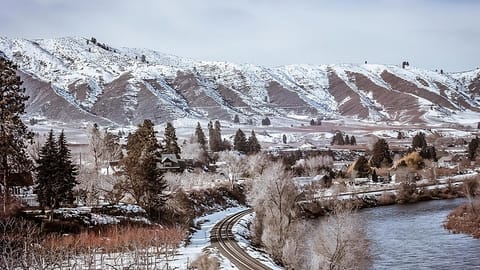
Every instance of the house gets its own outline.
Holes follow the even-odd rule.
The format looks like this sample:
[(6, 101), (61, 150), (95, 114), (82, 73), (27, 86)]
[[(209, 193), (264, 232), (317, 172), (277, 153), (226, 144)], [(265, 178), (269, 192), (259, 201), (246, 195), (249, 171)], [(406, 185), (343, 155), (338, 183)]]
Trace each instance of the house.
[(318, 148), (314, 145), (308, 142), (305, 143), (299, 146), (299, 149), (302, 150), (314, 150)]
[[(9, 188), (9, 193), (19, 199), (24, 204), (31, 206), (39, 206), (37, 195), (32, 192), (34, 192), (33, 187), (34, 182), (31, 172), (24, 172), (22, 173), (11, 173), (7, 179), (7, 184)], [(3, 174), (0, 174), (0, 190), (3, 194)]]
[[(15, 195), (20, 195), (22, 194), (24, 189), (29, 187), (33, 185), (33, 178), (31, 173), (29, 172), (23, 172), (21, 173), (11, 173), (7, 178), (7, 185), (9, 189), (10, 194)], [(0, 186), (3, 191), (3, 174), (0, 174)]]
[(163, 171), (180, 171), (182, 170), (182, 166), (181, 162), (177, 157), (175, 154), (162, 154), (159, 162), (157, 162), (157, 168), (158, 168)]

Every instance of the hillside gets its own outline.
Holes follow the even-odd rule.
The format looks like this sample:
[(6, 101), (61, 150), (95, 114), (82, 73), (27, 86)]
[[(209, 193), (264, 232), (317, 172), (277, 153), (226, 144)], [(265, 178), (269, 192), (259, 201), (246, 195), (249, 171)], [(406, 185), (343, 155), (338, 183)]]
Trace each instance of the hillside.
[(288, 117), (300, 119), (349, 117), (354, 119), (395, 123), (456, 122), (460, 119), (477, 119), (480, 114), (480, 70), (451, 74), (419, 69), (411, 66), (404, 69), (400, 66), (371, 64), (293, 65), (270, 68), (254, 65), (199, 61), (169, 55), (146, 49), (115, 48), (83, 38), (67, 38), (31, 40), (0, 37), (0, 52), (17, 64), (29, 97), (27, 112), (29, 116), (41, 116), (64, 122), (79, 121), (93, 121), (103, 124), (129, 125), (139, 123), (145, 118), (153, 119), (157, 123), (181, 117), (231, 120), (236, 113), (242, 121), (252, 120), (258, 124), (265, 115)]

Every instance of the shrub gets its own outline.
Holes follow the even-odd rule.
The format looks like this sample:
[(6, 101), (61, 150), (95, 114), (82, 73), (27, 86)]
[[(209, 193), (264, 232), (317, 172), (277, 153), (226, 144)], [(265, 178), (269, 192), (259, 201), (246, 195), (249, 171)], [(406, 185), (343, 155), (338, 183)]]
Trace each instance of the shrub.
[(193, 269), (204, 270), (216, 270), (220, 269), (220, 265), (219, 260), (215, 257), (211, 257), (207, 254), (203, 254), (197, 258), (192, 264)]

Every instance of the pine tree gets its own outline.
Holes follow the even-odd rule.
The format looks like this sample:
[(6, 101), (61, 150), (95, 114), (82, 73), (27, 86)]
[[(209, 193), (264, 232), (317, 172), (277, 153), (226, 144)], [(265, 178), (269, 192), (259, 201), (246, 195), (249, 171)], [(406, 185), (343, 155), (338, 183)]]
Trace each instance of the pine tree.
[(238, 124), (239, 122), (240, 124), (240, 120), (238, 115), (236, 114), (234, 117), (234, 118), (233, 122)]
[(261, 123), (263, 124), (261, 125), (269, 126), (271, 123), (270, 119), (267, 117), (263, 119), (262, 119)]
[(416, 134), (412, 140), (412, 148), (416, 149), (417, 148), (422, 149), (426, 147), (427, 145), (426, 139), (425, 138), (425, 134), (422, 132), (420, 132)]
[(230, 141), (225, 138), (224, 138), (221, 145), (223, 146), (221, 146), (223, 150), (224, 151), (231, 151), (232, 149), (232, 145)]
[(123, 158), (123, 155), (120, 143), (120, 138), (117, 136), (105, 130), (103, 137), (104, 151), (104, 159), (108, 161), (119, 160)]
[(57, 152), (58, 154), (57, 144), (54, 139), (53, 130), (50, 130), (46, 141), (43, 147), (40, 149), (39, 158), (36, 162), (38, 164), (36, 170), (37, 181), (37, 185), (35, 189), (39, 203), (41, 207), (47, 207), (52, 208), (56, 207), (58, 203), (53, 195), (58, 192), (59, 188), (56, 182), (56, 177), (58, 169), (57, 162)]
[(383, 165), (387, 166), (391, 166), (392, 162), (391, 156), (389, 150), (388, 144), (385, 139), (379, 139), (374, 145), (372, 153), (371, 164), (374, 167), (382, 167)]
[(255, 154), (261, 151), (261, 147), (257, 139), (254, 131), (252, 129), (250, 137), (248, 139), (248, 143), (247, 141), (248, 147), (248, 154)]
[(67, 204), (72, 204), (74, 200), (73, 193), (73, 189), (78, 183), (76, 179), (77, 171), (76, 167), (72, 163), (70, 150), (68, 148), (65, 136), (63, 130), (56, 141), (54, 140), (53, 130), (51, 130), (46, 141), (45, 145), (41, 148), (36, 170), (37, 174), (37, 185), (35, 189), (39, 202), (42, 207), (57, 208), (62, 205)]
[(164, 153), (169, 154), (174, 154), (179, 158), (180, 151), (180, 147), (179, 147), (177, 142), (176, 131), (172, 124), (169, 122), (167, 122), (164, 135), (165, 139), (165, 146)]
[(372, 181), (374, 182), (378, 182), (378, 176), (375, 169), (374, 169), (372, 173)]
[(468, 143), (468, 150), (467, 148), (468, 154), (468, 156), (471, 161), (474, 161), (476, 157), (477, 154), (476, 153), (479, 146), (479, 142), (480, 142), (478, 137), (477, 137), (473, 139)]
[(348, 135), (345, 135), (344, 143), (347, 145), (350, 145), (350, 139)]
[(153, 152), (146, 152), (142, 158), (140, 164), (141, 171), (141, 175), (143, 183), (144, 193), (139, 202), (145, 209), (149, 215), (153, 219), (157, 219), (160, 217), (161, 209), (165, 202), (167, 197), (164, 193), (167, 187), (166, 181), (157, 167), (157, 155)]
[(333, 145), (344, 145), (345, 143), (344, 138), (341, 131), (336, 131), (331, 143)]
[(221, 126), (219, 120), (215, 121), (214, 125), (210, 122), (208, 127), (209, 129), (209, 142), (210, 150), (213, 152), (218, 152), (224, 150), (223, 143), (222, 145), (221, 130)]
[(197, 122), (197, 126), (195, 130), (195, 133), (196, 141), (199, 143), (203, 150), (206, 150), (206, 141), (204, 133), (201, 127), (199, 122)]
[(209, 141), (209, 145), (210, 151), (215, 152), (214, 149), (216, 149), (215, 142), (215, 134), (214, 136), (215, 131), (213, 127), (213, 125), (211, 121), (209, 121), (208, 125)]
[(0, 180), (4, 187), (3, 210), (6, 211), (6, 203), (9, 195), (8, 190), (9, 190), (7, 180), (11, 173), (29, 173), (33, 165), (26, 152), (26, 141), (33, 141), (33, 133), (28, 131), (27, 127), (22, 121), (20, 117), (25, 113), (25, 103), (29, 98), (25, 94), (25, 90), (22, 86), (22, 82), (16, 74), (16, 67), (12, 62), (0, 57), (0, 176)]
[(221, 129), (221, 125), (219, 121), (217, 119), (214, 124), (215, 134), (215, 140), (216, 140), (219, 147), (218, 151), (222, 151), (223, 150), (222, 147)]
[(238, 129), (235, 135), (234, 140), (234, 150), (235, 150), (242, 153), (247, 153), (248, 151), (248, 146), (246, 137), (244, 133), (241, 129)]
[(363, 178), (361, 177), (367, 177), (370, 171), (370, 167), (368, 165), (368, 160), (364, 157), (366, 156), (360, 156), (356, 161), (354, 165), (353, 170), (357, 171), (357, 177)]
[(350, 144), (352, 145), (356, 145), (356, 140), (355, 136), (352, 135), (350, 138)]
[(67, 146), (66, 138), (65, 137), (63, 129), (58, 138), (57, 144), (58, 148), (57, 159), (57, 178), (59, 188), (58, 193), (54, 195), (58, 197), (57, 201), (68, 204), (72, 204), (74, 200), (73, 193), (73, 188), (79, 183), (76, 179), (77, 174), (77, 168), (73, 164), (71, 158), (72, 158), (70, 150)]
[(160, 213), (160, 208), (165, 203), (165, 197), (164, 192), (167, 186), (165, 181), (156, 166), (161, 149), (156, 138), (154, 126), (150, 120), (146, 119), (138, 128), (136, 131), (128, 136), (127, 145), (127, 155), (123, 161), (126, 179), (125, 188), (139, 204), (147, 210), (151, 218), (158, 218)]

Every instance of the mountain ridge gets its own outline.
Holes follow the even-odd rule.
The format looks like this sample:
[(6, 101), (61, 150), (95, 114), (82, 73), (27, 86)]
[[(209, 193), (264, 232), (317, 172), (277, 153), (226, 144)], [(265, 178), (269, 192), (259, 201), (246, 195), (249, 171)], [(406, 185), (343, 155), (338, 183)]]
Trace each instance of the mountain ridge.
[[(480, 115), (480, 69), (459, 73), (443, 73), (415, 68), (376, 64), (290, 65), (269, 68), (251, 64), (237, 64), (225, 62), (198, 61), (145, 49), (123, 48), (114, 48), (102, 43), (79, 37), (31, 40), (0, 37), (0, 52), (17, 64), (31, 99), (27, 105), (27, 113), (66, 122), (82, 120), (121, 125), (137, 124), (144, 118), (156, 119), (160, 122), (168, 121), (179, 117), (232, 120), (237, 113), (242, 119), (257, 123), (266, 116), (276, 116), (307, 119), (312, 118), (339, 118), (346, 117), (369, 121), (381, 121), (397, 123), (456, 122), (456, 114)], [(68, 113), (52, 106), (46, 106), (47, 101), (61, 103)]]

